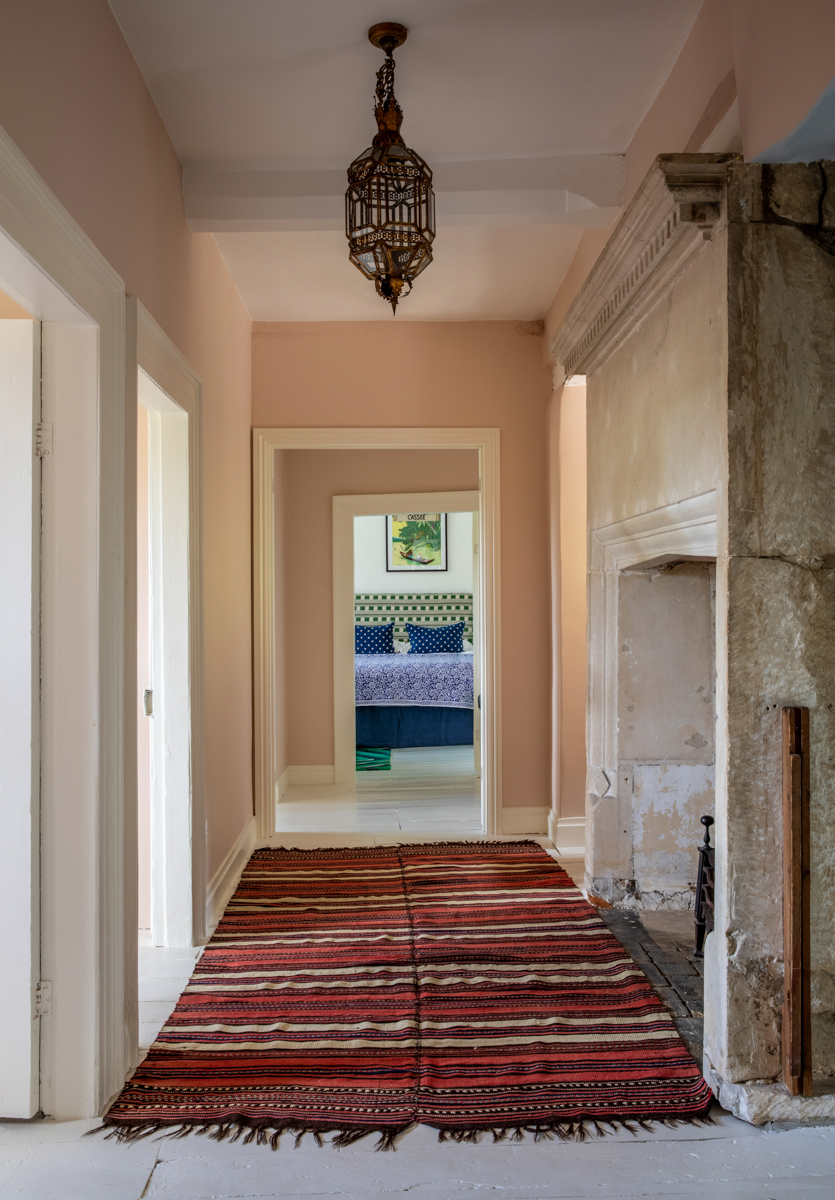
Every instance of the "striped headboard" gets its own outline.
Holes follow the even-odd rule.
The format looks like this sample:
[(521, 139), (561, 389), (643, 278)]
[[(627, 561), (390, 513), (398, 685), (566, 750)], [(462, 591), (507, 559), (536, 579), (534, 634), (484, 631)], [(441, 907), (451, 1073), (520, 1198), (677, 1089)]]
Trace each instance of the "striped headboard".
[(355, 624), (385, 624), (394, 621), (394, 635), (400, 637), (406, 637), (406, 623), (433, 625), (454, 623), (463, 620), (465, 624), (464, 636), (470, 638), (473, 632), (473, 597), (471, 593), (449, 594), (356, 594), (354, 609)]

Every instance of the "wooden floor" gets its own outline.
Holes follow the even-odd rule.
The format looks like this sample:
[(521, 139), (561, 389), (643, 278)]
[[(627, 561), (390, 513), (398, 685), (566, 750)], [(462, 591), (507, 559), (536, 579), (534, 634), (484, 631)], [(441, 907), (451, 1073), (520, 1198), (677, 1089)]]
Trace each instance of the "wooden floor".
[(391, 771), (357, 772), (356, 792), (347, 793), (332, 786), (291, 788), (276, 807), (276, 833), (372, 833), (386, 834), (434, 832), (455, 836), (482, 833), (480, 779), (475, 775), (472, 746), (455, 747), (393, 749)]

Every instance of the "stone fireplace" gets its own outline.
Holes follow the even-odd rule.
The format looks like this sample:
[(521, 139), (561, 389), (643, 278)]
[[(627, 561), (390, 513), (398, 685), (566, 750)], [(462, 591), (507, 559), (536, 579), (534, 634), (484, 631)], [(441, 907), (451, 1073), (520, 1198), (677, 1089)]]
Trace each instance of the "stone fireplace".
[(834, 1096), (790, 1097), (780, 1084), (783, 982), (781, 710), (785, 704), (809, 708), (811, 750), (811, 962), (814, 1072), (822, 1085), (835, 1072), (835, 767), (835, 164), (746, 165), (738, 155), (661, 155), (636, 195), (551, 343), (557, 385), (575, 373), (587, 376), (589, 561), (586, 880), (590, 894), (616, 907), (691, 908), (702, 812), (716, 817), (716, 927), (705, 943), (705, 1073), (727, 1107), (754, 1121), (835, 1116)]

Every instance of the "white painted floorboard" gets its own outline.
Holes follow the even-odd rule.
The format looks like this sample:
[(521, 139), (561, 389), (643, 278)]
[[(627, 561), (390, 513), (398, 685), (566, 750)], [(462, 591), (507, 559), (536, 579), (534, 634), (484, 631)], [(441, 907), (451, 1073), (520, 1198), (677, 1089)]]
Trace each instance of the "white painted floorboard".
[(456, 836), (481, 833), (480, 779), (474, 772), (472, 746), (398, 749), (392, 751), (391, 771), (356, 772), (356, 792), (325, 785), (290, 788), (276, 807), (276, 832), (281, 833), (418, 833), (430, 831)]
[(308, 1136), (297, 1151), (286, 1134), (279, 1149), (214, 1142), (194, 1134), (182, 1140), (145, 1140), (130, 1148), (83, 1135), (96, 1121), (0, 1123), (0, 1199), (5, 1200), (240, 1200), (245, 1198), (384, 1200), (459, 1200), (474, 1195), (523, 1200), (678, 1198), (753, 1200), (827, 1200), (835, 1194), (835, 1131), (832, 1127), (775, 1131), (758, 1130), (719, 1111), (715, 1127), (686, 1126), (633, 1136), (625, 1132), (579, 1144), (554, 1141), (493, 1144), (489, 1135), (476, 1145), (438, 1144), (436, 1132), (422, 1126), (402, 1137), (397, 1152), (375, 1153), (373, 1136), (342, 1151), (319, 1147)]
[(149, 1048), (175, 1006), (192, 973), (194, 965), (203, 948), (175, 949), (152, 946), (149, 931), (140, 931), (138, 983), (139, 1003), (139, 1046), (143, 1051)]

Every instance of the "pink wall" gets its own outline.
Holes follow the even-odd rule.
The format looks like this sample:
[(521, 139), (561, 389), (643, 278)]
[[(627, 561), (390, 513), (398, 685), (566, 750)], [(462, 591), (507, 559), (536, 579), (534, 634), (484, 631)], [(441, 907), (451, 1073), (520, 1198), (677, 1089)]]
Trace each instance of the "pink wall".
[[(479, 490), (478, 455), (476, 451), (336, 450), (331, 451), (284, 451), (284, 523), (286, 634), (287, 755), (293, 765), (332, 765), (334, 761), (333, 697), (332, 496), (413, 491), (458, 491)], [(435, 577), (436, 590), (444, 591), (442, 575)]]
[(562, 389), (559, 395), (559, 461), (560, 601), (559, 610), (561, 653), (560, 699), (560, 817), (581, 816), (585, 812), (586, 772), (585, 736), (587, 669), (586, 632), (587, 609), (586, 588), (587, 541), (586, 536), (586, 393), (584, 387), (570, 386)]
[[(705, 0), (675, 65), (627, 148), (624, 203), (631, 199), (659, 153), (683, 152), (717, 89), (735, 67), (726, 0)], [(546, 344), (557, 328), (611, 234), (610, 230), (585, 230), (568, 273), (561, 282), (554, 299), (545, 316)]]
[[(550, 667), (546, 413), (551, 378), (543, 363), (541, 339), (510, 322), (388, 323), (255, 324), (253, 340), (253, 425), (343, 427), (384, 426), (497, 427), (501, 429), (504, 803), (508, 806), (548, 804), (550, 792)], [(368, 477), (359, 491), (376, 490), (377, 482)], [(287, 631), (294, 637), (292, 618)]]
[(128, 293), (139, 297), (202, 377), (203, 387), (206, 745), (209, 876), (220, 863), (252, 812), (251, 714), (249, 422), (251, 325), (211, 235), (190, 233), (183, 215), (181, 168), (169, 138), (106, 0), (28, 0), (4, 6), (0, 59), (0, 123), (124, 281)]
[(808, 112), (835, 75), (835, 4), (828, 0), (729, 0), (729, 4), (744, 150), (747, 158), (755, 158), (789, 134)]

